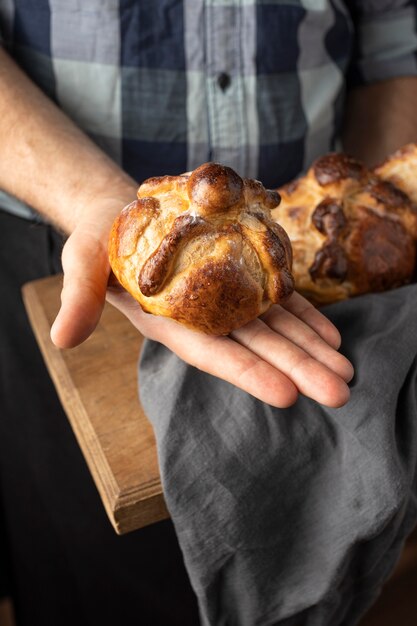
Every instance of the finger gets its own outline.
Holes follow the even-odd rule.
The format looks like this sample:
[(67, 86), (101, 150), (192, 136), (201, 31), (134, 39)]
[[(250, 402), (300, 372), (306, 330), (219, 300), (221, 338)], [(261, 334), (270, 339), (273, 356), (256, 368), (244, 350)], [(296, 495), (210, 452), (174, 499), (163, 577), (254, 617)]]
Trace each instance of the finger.
[(129, 295), (109, 292), (107, 298), (110, 302), (119, 308), (142, 333), (148, 337), (162, 343), (187, 363), (214, 376), (218, 377), (232, 384), (268, 404), (281, 408), (288, 407), (296, 401), (298, 393), (296, 387), (284, 374), (255, 354), (250, 352), (243, 346), (227, 337), (215, 337), (192, 331), (172, 320), (144, 313)]
[(51, 329), (51, 338), (55, 345), (61, 348), (70, 348), (82, 343), (93, 331), (99, 321), (104, 304), (109, 271), (109, 265), (106, 247), (100, 240), (90, 233), (75, 230), (66, 243), (63, 250), (62, 261), (64, 273), (64, 281), (61, 296), (61, 308)]
[(295, 291), (287, 302), (282, 306), (288, 311), (303, 321), (313, 329), (330, 345), (335, 349), (339, 349), (341, 344), (341, 337), (339, 332), (332, 322), (326, 318), (323, 314), (302, 296)]
[(312, 357), (324, 365), (348, 383), (353, 377), (353, 368), (350, 362), (330, 345), (314, 330), (300, 319), (285, 309), (279, 306), (273, 306), (261, 318), (271, 329), (278, 333), (303, 350)]
[(316, 360), (303, 350), (284, 337), (270, 329), (262, 320), (258, 319), (232, 333), (232, 337), (252, 352), (273, 366), (287, 376), (296, 386), (300, 392), (322, 404), (332, 407), (339, 407), (346, 403), (349, 397), (350, 393), (345, 381), (323, 364)]
[(296, 401), (298, 394), (295, 385), (280, 371), (238, 343), (226, 337), (209, 338), (204, 337), (204, 351), (199, 340), (195, 342), (189, 340), (185, 350), (184, 342), (179, 343), (178, 336), (174, 342), (169, 342), (173, 350), (182, 358), (192, 365), (213, 375), (220, 377), (266, 403), (282, 408), (288, 407)]

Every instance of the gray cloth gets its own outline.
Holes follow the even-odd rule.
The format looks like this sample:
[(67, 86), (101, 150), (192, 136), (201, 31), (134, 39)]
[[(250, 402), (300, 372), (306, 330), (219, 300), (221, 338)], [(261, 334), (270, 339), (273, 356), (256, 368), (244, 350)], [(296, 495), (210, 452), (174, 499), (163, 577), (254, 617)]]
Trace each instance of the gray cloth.
[(417, 521), (416, 482), (417, 432), (417, 284), (383, 294), (369, 295), (328, 307), (324, 311), (343, 334), (342, 352), (353, 362), (356, 370), (350, 403), (338, 410), (324, 407), (302, 396), (290, 409), (279, 410), (262, 403), (234, 387), (186, 365), (161, 345), (147, 342), (140, 365), (141, 400), (156, 432), (163, 487), (192, 584), (198, 597), (202, 624), (213, 626), (352, 626), (374, 600), (397, 560), (406, 537)]

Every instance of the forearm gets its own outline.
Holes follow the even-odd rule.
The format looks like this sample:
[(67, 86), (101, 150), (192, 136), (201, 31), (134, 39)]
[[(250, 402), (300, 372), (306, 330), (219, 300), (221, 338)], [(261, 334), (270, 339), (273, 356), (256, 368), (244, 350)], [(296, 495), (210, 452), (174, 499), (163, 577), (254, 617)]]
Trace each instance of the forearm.
[(99, 211), (101, 207), (109, 207), (108, 217), (105, 210), (100, 221), (103, 228), (108, 228), (108, 222), (112, 219), (110, 207), (114, 204), (115, 212), (134, 198), (137, 184), (106, 155), (32, 83), (4, 51), (0, 49), (0, 172), (0, 187), (32, 206), (65, 232), (70, 233), (81, 219), (89, 220), (88, 211)]
[(417, 92), (417, 78), (410, 77), (389, 80), (354, 89), (348, 94), (343, 135), (343, 147), (345, 151), (362, 160), (370, 166), (375, 165), (400, 146), (410, 142), (417, 141), (417, 116), (416, 112)]

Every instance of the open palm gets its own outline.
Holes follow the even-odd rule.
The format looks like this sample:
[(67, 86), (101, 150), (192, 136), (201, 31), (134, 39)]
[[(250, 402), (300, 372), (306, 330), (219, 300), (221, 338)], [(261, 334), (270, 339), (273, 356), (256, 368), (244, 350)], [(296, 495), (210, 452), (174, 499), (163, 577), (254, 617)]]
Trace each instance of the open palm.
[(349, 361), (337, 351), (340, 345), (340, 335), (332, 323), (299, 294), (294, 293), (284, 306), (274, 305), (264, 315), (226, 336), (210, 336), (190, 330), (173, 320), (144, 313), (136, 301), (112, 277), (108, 263), (106, 238), (97, 236), (87, 227), (76, 227), (63, 250), (64, 284), (61, 309), (52, 330), (53, 341), (60, 347), (72, 347), (86, 339), (98, 322), (106, 298), (123, 313), (144, 336), (162, 343), (189, 364), (231, 383), (263, 401), (277, 407), (286, 407), (294, 403), (299, 392), (327, 406), (340, 407), (349, 400), (349, 391), (347, 384), (353, 375), (353, 369)]

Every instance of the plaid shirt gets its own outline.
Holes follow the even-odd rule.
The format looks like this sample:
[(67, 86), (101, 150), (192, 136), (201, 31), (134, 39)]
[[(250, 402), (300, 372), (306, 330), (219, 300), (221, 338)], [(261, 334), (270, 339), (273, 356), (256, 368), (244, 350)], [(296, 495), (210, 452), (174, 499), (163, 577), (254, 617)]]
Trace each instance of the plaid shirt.
[[(231, 166), (242, 175), (259, 178), (266, 186), (277, 186), (301, 173), (316, 156), (333, 148), (339, 132), (346, 84), (359, 84), (400, 76), (417, 74), (417, 0), (85, 0), (0, 0), (0, 31), (5, 47), (32, 79), (111, 156), (139, 182), (151, 175), (181, 173), (211, 159)], [(24, 206), (4, 194), (0, 199), (2, 207), (22, 215), (28, 214)]]

